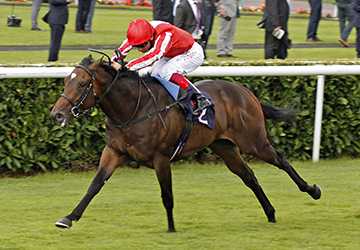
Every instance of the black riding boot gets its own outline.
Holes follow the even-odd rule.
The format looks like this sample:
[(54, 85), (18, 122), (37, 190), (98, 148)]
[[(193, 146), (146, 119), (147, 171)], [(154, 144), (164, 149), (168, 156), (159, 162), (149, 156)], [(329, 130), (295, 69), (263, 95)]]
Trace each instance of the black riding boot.
[(193, 92), (192, 98), (194, 94), (196, 96), (197, 104), (197, 108), (193, 113), (193, 115), (197, 115), (203, 110), (211, 106), (212, 106), (211, 102), (201, 93), (199, 89), (187, 79), (179, 73), (175, 73), (171, 76), (170, 81), (176, 84), (183, 89), (188, 90), (192, 90)]

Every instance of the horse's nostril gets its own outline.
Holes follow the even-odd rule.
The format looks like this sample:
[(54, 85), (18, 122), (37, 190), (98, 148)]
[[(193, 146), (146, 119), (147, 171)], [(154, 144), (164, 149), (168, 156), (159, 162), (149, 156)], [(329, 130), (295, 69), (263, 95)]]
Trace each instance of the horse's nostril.
[(55, 125), (59, 125), (63, 122), (64, 118), (64, 115), (59, 112), (55, 112), (51, 114), (51, 118), (52, 118), (54, 126)]
[(63, 119), (63, 115), (59, 113), (55, 115), (55, 119), (58, 121), (62, 120)]

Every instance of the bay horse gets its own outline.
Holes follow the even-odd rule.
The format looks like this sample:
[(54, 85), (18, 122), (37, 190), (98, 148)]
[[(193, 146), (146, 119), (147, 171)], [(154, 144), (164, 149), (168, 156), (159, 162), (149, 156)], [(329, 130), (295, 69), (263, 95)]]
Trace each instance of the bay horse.
[[(70, 214), (56, 222), (56, 226), (62, 228), (70, 228), (73, 221), (79, 220), (87, 206), (111, 176), (116, 168), (124, 165), (130, 161), (137, 161), (140, 165), (154, 169), (160, 185), (162, 201), (167, 213), (168, 227), (168, 232), (175, 232), (173, 213), (174, 204), (173, 199), (170, 159), (177, 145), (186, 124), (184, 112), (179, 105), (173, 105), (174, 100), (163, 86), (152, 77), (141, 77), (135, 72), (116, 71), (106, 60), (100, 59), (95, 61), (90, 54), (64, 79), (64, 90), (52, 110), (50, 115), (54, 125), (66, 127), (73, 118), (81, 114), (91, 112), (94, 106), (98, 104), (107, 117), (106, 126), (106, 144), (101, 156), (98, 171), (85, 195), (78, 205)], [(217, 80), (205, 80), (196, 82), (196, 86), (207, 93), (215, 104), (215, 129), (210, 129), (203, 124), (194, 124), (186, 146), (176, 160), (186, 158), (207, 147), (222, 158), (230, 171), (241, 178), (245, 185), (251, 189), (260, 203), (269, 222), (276, 222), (274, 209), (263, 190), (253, 172), (242, 157), (242, 153), (246, 153), (273, 165), (286, 172), (298, 187), (300, 191), (308, 193), (314, 200), (319, 199), (321, 195), (321, 188), (315, 184), (310, 186), (299, 175), (286, 158), (283, 152), (274, 149), (268, 140), (265, 119), (270, 119), (289, 122), (296, 115), (294, 110), (289, 108), (278, 108), (270, 104), (261, 104), (252, 92), (240, 84)], [(148, 114), (157, 114), (152, 116)]]

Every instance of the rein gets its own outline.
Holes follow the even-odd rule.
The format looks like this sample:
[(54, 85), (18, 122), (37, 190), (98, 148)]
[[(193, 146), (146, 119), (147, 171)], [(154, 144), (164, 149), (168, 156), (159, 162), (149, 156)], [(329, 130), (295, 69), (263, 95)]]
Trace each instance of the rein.
[[(143, 121), (156, 115), (158, 115), (165, 129), (166, 129), (165, 123), (161, 115), (161, 113), (168, 110), (176, 105), (180, 103), (177, 101), (160, 109), (158, 107), (156, 99), (154, 95), (143, 79), (139, 78), (139, 94), (136, 106), (134, 111), (131, 117), (127, 122), (120, 124), (114, 123), (108, 116), (107, 118), (112, 125), (118, 128), (122, 128), (128, 125), (134, 124)], [(81, 114), (85, 114), (86, 115), (91, 114), (94, 109), (103, 99), (113, 86), (119, 75), (120, 71), (117, 71), (117, 74), (109, 86), (105, 91), (102, 96), (98, 99), (94, 88), (93, 88), (93, 84), (96, 76), (96, 71), (92, 74), (89, 69), (84, 66), (80, 64), (75, 67), (84, 69), (88, 73), (91, 78), (90, 83), (85, 92), (78, 102), (75, 104), (66, 94), (62, 93), (61, 96), (68, 100), (72, 107), (71, 111), (72, 115), (76, 118)], [(154, 103), (157, 110), (145, 116), (138, 118), (134, 120), (133, 119), (137, 112), (139, 108), (141, 97), (141, 83), (146, 88)], [(88, 96), (92, 87), (93, 89), (93, 93), (95, 98), (95, 104), (86, 111), (81, 111), (80, 108)]]

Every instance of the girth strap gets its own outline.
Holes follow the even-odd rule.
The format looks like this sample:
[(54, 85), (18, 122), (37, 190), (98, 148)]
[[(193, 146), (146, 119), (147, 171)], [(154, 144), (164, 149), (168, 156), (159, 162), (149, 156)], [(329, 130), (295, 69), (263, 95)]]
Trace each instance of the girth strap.
[(192, 130), (192, 120), (190, 119), (191, 120), (187, 120), (182, 136), (180, 138), (178, 145), (170, 159), (170, 161), (171, 161), (177, 157), (182, 151), (186, 144), (189, 138), (190, 134)]

